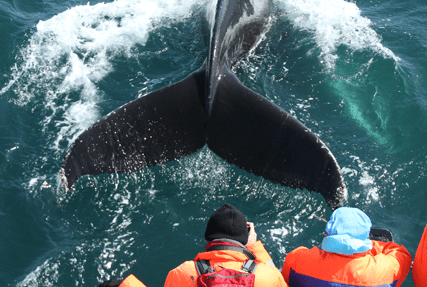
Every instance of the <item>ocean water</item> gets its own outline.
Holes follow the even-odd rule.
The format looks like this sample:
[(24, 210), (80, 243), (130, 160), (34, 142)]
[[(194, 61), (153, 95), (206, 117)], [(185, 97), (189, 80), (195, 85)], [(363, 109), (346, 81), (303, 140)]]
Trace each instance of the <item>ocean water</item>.
[[(208, 1), (182, 0), (118, 0), (114, 1), (0, 0), (0, 244), (0, 277), (4, 286), (96, 286), (104, 280), (133, 273), (148, 286), (162, 286), (168, 271), (204, 249), (204, 228), (211, 213), (225, 202), (235, 205), (255, 224), (257, 232), (278, 267), (282, 266), (286, 253), (301, 245), (310, 246), (321, 244), (325, 224), (315, 216), (329, 218), (331, 212), (319, 194), (278, 186), (227, 163), (206, 148), (174, 162), (129, 174), (91, 176), (80, 178), (74, 191), (64, 192), (58, 183), (58, 171), (67, 148), (79, 134), (104, 115), (143, 94), (183, 79), (202, 65), (207, 53), (207, 32), (203, 24)], [(390, 230), (396, 242), (405, 246), (414, 255), (424, 227), (427, 223), (426, 163), (427, 151), (427, 2), (420, 0), (373, 0), (369, 1), (319, 0), (273, 0), (272, 26), (256, 50), (233, 67), (244, 84), (291, 113), (320, 137), (332, 151), (341, 167), (348, 190), (346, 205), (361, 208), (372, 218), (373, 226)], [(403, 286), (414, 286), (410, 272)]]

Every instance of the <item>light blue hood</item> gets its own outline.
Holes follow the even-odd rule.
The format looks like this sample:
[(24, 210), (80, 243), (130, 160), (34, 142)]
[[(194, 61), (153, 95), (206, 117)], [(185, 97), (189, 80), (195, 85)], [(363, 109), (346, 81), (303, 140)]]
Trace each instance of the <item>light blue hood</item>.
[(372, 242), (368, 238), (372, 224), (368, 216), (363, 212), (357, 208), (345, 207), (341, 207), (334, 211), (326, 226), (325, 232), (329, 235), (322, 241), (322, 249), (329, 252), (347, 255), (351, 255), (357, 253), (362, 253), (372, 249)]

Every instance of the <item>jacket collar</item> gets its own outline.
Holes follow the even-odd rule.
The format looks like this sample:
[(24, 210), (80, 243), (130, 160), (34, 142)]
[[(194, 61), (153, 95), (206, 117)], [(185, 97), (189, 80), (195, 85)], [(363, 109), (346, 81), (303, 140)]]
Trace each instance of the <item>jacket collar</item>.
[[(194, 261), (201, 260), (209, 260), (230, 261), (238, 261), (243, 262), (249, 259), (247, 256), (240, 252), (231, 250), (217, 250), (213, 251), (208, 251), (199, 253), (195, 258)], [(241, 247), (246, 248), (240, 242), (228, 239), (218, 239), (210, 242), (206, 245), (206, 250), (213, 245), (232, 245)]]
[(217, 239), (210, 242), (206, 245), (205, 250), (208, 251), (208, 250), (211, 246), (220, 245), (225, 245), (236, 246), (244, 248), (246, 247), (239, 242), (234, 240), (228, 239)]

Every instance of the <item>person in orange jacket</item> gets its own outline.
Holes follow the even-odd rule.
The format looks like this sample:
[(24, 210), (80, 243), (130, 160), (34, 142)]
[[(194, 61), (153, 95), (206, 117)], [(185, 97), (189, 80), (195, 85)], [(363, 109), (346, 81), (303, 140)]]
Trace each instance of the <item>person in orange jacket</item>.
[(245, 262), (254, 255), (254, 260), (257, 266), (254, 272), (255, 278), (254, 283), (254, 287), (288, 287), (279, 271), (274, 265), (271, 258), (260, 241), (257, 241), (257, 236), (255, 232), (253, 223), (248, 223), (244, 215), (236, 208), (229, 204), (225, 204), (212, 214), (208, 222), (205, 233), (205, 238), (207, 242), (206, 251), (198, 254), (194, 259), (183, 263), (169, 272), (164, 285), (166, 287), (173, 287), (177, 286), (184, 287), (192, 287), (197, 286), (197, 282), (200, 275), (195, 262), (206, 260), (215, 271), (219, 271), (225, 269), (241, 270)]
[(423, 287), (427, 286), (427, 225), (424, 230), (423, 234), (418, 246), (415, 256), (412, 268), (412, 275), (414, 283), (416, 287)]
[(282, 274), (286, 282), (292, 287), (323, 286), (321, 287), (332, 286), (336, 287), (343, 286), (382, 286), (398, 287), (403, 283), (410, 269), (412, 259), (410, 254), (404, 246), (391, 242), (385, 242), (368, 239), (371, 227), (371, 221), (367, 215), (357, 208), (341, 207), (334, 211), (326, 226), (327, 236), (323, 240), (321, 248), (315, 247), (309, 249), (305, 247), (298, 247), (287, 255), (282, 270)]

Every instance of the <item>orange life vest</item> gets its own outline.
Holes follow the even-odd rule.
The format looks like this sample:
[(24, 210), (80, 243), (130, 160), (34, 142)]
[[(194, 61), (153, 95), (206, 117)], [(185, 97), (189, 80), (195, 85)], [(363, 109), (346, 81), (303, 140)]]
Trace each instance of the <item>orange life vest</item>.
[[(178, 286), (183, 287), (195, 287), (197, 283), (198, 273), (194, 261), (203, 260), (208, 260), (210, 264), (216, 271), (221, 270), (222, 267), (225, 268), (237, 270), (241, 270), (243, 263), (248, 260), (248, 257), (239, 251), (229, 250), (217, 250), (213, 251), (203, 252), (197, 255), (194, 260), (185, 262), (176, 268), (170, 271), (166, 279), (164, 287), (174, 287)], [(265, 263), (271, 259), (261, 242), (262, 241), (258, 241), (246, 248), (256, 256), (255, 262), (259, 264), (258, 265), (255, 271), (255, 282), (254, 287), (288, 287), (277, 268), (271, 266)]]
[(282, 274), (286, 282), (291, 286), (301, 287), (312, 286), (336, 286), (379, 286), (383, 287), (390, 286), (400, 286), (408, 274), (411, 264), (412, 259), (410, 254), (405, 247), (392, 242), (384, 242), (372, 240), (373, 248), (367, 252), (350, 255), (343, 255), (322, 250), (317, 247), (310, 249), (304, 247), (300, 247), (289, 253), (286, 257), (282, 270)]

